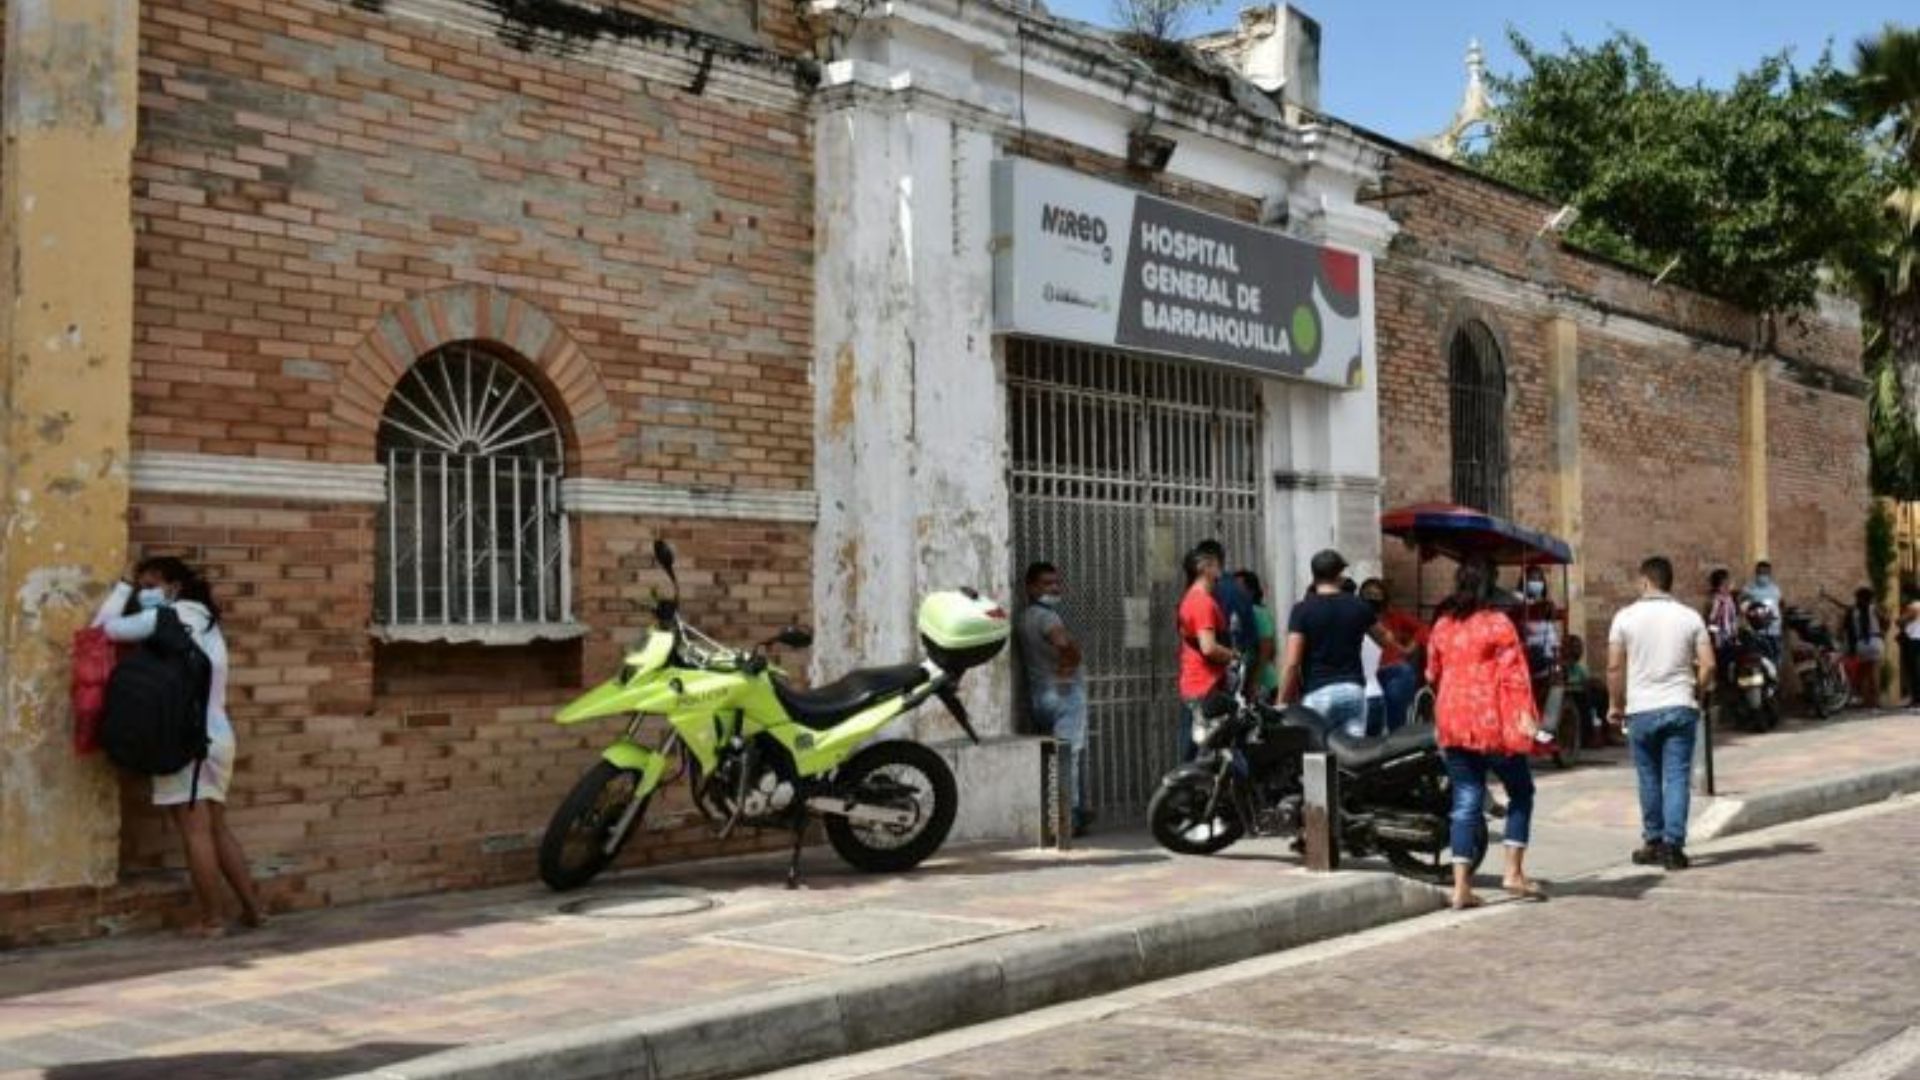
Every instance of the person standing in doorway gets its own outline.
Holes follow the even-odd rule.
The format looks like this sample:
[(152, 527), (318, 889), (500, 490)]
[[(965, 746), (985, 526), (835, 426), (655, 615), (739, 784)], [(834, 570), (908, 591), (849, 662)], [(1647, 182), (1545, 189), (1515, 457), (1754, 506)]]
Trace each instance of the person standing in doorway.
[(1265, 603), (1263, 583), (1255, 572), (1243, 569), (1235, 573), (1236, 581), (1252, 600), (1254, 617), (1258, 631), (1257, 644), (1258, 672), (1254, 679), (1260, 700), (1269, 702), (1274, 699), (1278, 686), (1277, 649), (1277, 626), (1271, 609)]
[(1028, 603), (1019, 622), (1020, 650), (1029, 690), (1030, 714), (1038, 730), (1065, 744), (1067, 752), (1059, 775), (1071, 805), (1071, 826), (1074, 836), (1084, 836), (1092, 821), (1084, 797), (1084, 759), (1087, 742), (1088, 708), (1082, 650), (1069, 630), (1060, 611), (1063, 594), (1063, 577), (1053, 563), (1037, 562), (1029, 566), (1024, 577)]
[(1178, 740), (1181, 761), (1193, 759), (1196, 748), (1191, 735), (1195, 720), (1201, 718), (1206, 696), (1212, 692), (1237, 654), (1228, 644), (1229, 620), (1214, 597), (1222, 574), (1220, 558), (1199, 547), (1188, 553), (1182, 566), (1188, 584), (1176, 614), (1179, 645), (1178, 689), (1182, 704)]
[(1313, 591), (1291, 610), (1280, 678), (1281, 695), (1289, 701), (1297, 696), (1301, 704), (1319, 714), (1329, 730), (1342, 729), (1354, 737), (1365, 737), (1367, 718), (1365, 671), (1360, 643), (1369, 636), (1379, 645), (1386, 639), (1373, 608), (1344, 588), (1343, 576), (1348, 564), (1336, 550), (1319, 551), (1310, 562)]
[(1713, 685), (1715, 657), (1705, 622), (1696, 611), (1671, 596), (1673, 572), (1670, 560), (1655, 555), (1641, 563), (1641, 598), (1617, 613), (1610, 627), (1608, 677), (1611, 723), (1625, 727), (1637, 769), (1644, 845), (1633, 853), (1633, 863), (1681, 870), (1690, 865), (1685, 853), (1690, 797), (1691, 762), (1700, 718), (1699, 700)]
[(1880, 667), (1885, 654), (1884, 621), (1876, 605), (1873, 590), (1867, 586), (1856, 589), (1854, 606), (1849, 607), (1845, 626), (1847, 650), (1854, 662), (1854, 692), (1867, 709), (1878, 709), (1880, 705)]
[(1228, 629), (1225, 642), (1238, 653), (1256, 655), (1259, 649), (1258, 622), (1254, 609), (1255, 601), (1236, 576), (1225, 574), (1224, 569), (1228, 563), (1223, 545), (1217, 539), (1205, 539), (1196, 546), (1196, 550), (1210, 557), (1223, 569), (1214, 587), (1214, 597), (1227, 621)]
[(1545, 899), (1544, 893), (1524, 872), (1535, 790), (1528, 758), (1540, 729), (1524, 648), (1508, 614), (1494, 605), (1494, 570), (1486, 561), (1470, 560), (1457, 568), (1454, 595), (1445, 603), (1430, 636), (1426, 659), (1427, 678), (1436, 688), (1436, 738), (1443, 752), (1454, 796), (1449, 820), (1453, 871), (1452, 907), (1460, 910), (1481, 904), (1470, 885), (1482, 823), (1489, 771), (1499, 778), (1509, 797), (1504, 830), (1506, 857), (1504, 888), (1518, 898)]
[(228, 824), (226, 803), (236, 755), (236, 739), (225, 705), (230, 653), (220, 627), (220, 610), (204, 577), (177, 557), (157, 557), (144, 560), (112, 590), (91, 622), (115, 642), (144, 642), (159, 631), (161, 610), (168, 610), (185, 629), (194, 646), (206, 656), (211, 672), (206, 701), (207, 754), (175, 773), (153, 777), (152, 803), (165, 810), (182, 841), (199, 920), (183, 930), (191, 938), (214, 938), (226, 934), (220, 898), (222, 878), (240, 903), (242, 925), (251, 929), (264, 925), (267, 918), (243, 849)]

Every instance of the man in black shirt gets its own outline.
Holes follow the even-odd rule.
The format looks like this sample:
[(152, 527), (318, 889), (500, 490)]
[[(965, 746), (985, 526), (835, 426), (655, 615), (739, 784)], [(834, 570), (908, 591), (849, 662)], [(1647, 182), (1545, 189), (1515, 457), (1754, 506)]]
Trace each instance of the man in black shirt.
[(1284, 700), (1295, 700), (1295, 675), (1299, 672), (1298, 701), (1321, 716), (1329, 729), (1342, 728), (1357, 738), (1366, 735), (1365, 673), (1361, 655), (1361, 641), (1369, 636), (1383, 646), (1387, 640), (1373, 608), (1342, 588), (1347, 563), (1337, 551), (1323, 550), (1312, 558), (1310, 566), (1314, 584), (1311, 593), (1291, 610), (1280, 685)]

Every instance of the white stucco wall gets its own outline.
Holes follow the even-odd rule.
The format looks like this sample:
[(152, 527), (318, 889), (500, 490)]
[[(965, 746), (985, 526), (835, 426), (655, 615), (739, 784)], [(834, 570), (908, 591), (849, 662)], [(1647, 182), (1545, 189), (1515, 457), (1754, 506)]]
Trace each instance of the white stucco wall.
[[(1257, 121), (1059, 43), (1022, 36), (1008, 9), (990, 3), (936, 0), (872, 8), (839, 0), (814, 0), (815, 15), (835, 26), (838, 44), (816, 102), (817, 263), (814, 331), (819, 515), (816, 540), (814, 677), (828, 679), (852, 667), (918, 658), (913, 609), (926, 591), (968, 584), (1012, 603), (1005, 385), (992, 331), (991, 165), (1009, 138), (1030, 131), (1118, 157), (1145, 117), (1180, 143), (1168, 169), (1174, 175), (1289, 207), (1292, 233), (1374, 254), (1382, 253), (1393, 228), (1385, 215), (1352, 201), (1380, 164), (1376, 153), (1348, 135)], [(1378, 566), (1377, 358), (1367, 349), (1365, 387), (1351, 392), (1271, 380), (1264, 389), (1266, 474), (1285, 473), (1292, 487), (1270, 490), (1267, 509), (1269, 574), (1287, 596), (1300, 563), (1320, 546), (1340, 546), (1360, 569)], [(1012, 665), (998, 660), (968, 677), (964, 694), (983, 736), (1011, 733)], [(1026, 817), (998, 803), (1038, 795), (1028, 782), (998, 784), (993, 769), (962, 764), (963, 798), (995, 803), (974, 816), (982, 830)], [(952, 724), (935, 708), (904, 722), (923, 738), (950, 737)], [(1372, 324), (1371, 258), (1363, 267), (1363, 317)]]

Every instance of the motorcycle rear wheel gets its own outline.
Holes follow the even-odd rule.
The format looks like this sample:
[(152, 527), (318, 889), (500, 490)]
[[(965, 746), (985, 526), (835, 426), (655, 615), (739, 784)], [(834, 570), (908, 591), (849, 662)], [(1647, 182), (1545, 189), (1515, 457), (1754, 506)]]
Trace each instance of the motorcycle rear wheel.
[[(1212, 821), (1202, 821), (1207, 802), (1212, 796), (1212, 786), (1194, 778), (1181, 782), (1162, 785), (1151, 798), (1148, 810), (1151, 832), (1157, 842), (1167, 850), (1186, 855), (1213, 855), (1238, 841), (1245, 832), (1241, 823), (1225, 804), (1216, 804)], [(1206, 829), (1204, 835), (1195, 836), (1195, 829)]]
[(1851, 692), (1844, 677), (1832, 670), (1824, 668), (1818, 670), (1810, 690), (1816, 715), (1819, 719), (1826, 719), (1845, 709), (1851, 699)]
[[(916, 742), (890, 741), (875, 744), (859, 752), (841, 771), (842, 786), (857, 801), (883, 804), (911, 797), (917, 813), (915, 823), (903, 830), (877, 825), (857, 825), (844, 816), (828, 816), (825, 821), (826, 836), (837, 854), (853, 868), (869, 873), (898, 873), (912, 869), (940, 849), (952, 827), (957, 813), (957, 786), (950, 768), (938, 753)], [(902, 792), (908, 786), (915, 790), (909, 797)], [(908, 774), (918, 774), (918, 780), (907, 780)]]
[(582, 887), (614, 861), (644, 815), (651, 796), (644, 797), (631, 825), (611, 852), (605, 849), (612, 828), (619, 822), (640, 780), (640, 773), (600, 760), (584, 774), (556, 811), (541, 841), (538, 857), (540, 879), (553, 890), (563, 892)]
[[(1452, 882), (1452, 859), (1450, 849), (1424, 850), (1394, 844), (1382, 843), (1379, 848), (1395, 871), (1403, 876), (1435, 885), (1446, 885)], [(1478, 871), (1488, 853), (1490, 837), (1483, 817), (1476, 830), (1476, 850), (1473, 854), (1470, 865), (1470, 874)]]

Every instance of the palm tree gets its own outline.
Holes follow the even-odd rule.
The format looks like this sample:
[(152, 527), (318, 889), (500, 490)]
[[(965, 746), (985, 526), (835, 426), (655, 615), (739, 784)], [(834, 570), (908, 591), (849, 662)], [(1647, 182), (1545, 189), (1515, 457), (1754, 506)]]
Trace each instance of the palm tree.
[[(1862, 38), (1853, 51), (1855, 78), (1846, 104), (1863, 126), (1885, 139), (1885, 167), (1890, 186), (1882, 206), (1882, 230), (1857, 273), (1869, 318), (1879, 326), (1885, 357), (1874, 396), (1874, 445), (1877, 474), (1901, 475), (1908, 499), (1920, 481), (1920, 465), (1916, 465), (1916, 421), (1920, 421), (1920, 266), (1920, 124), (1920, 30), (1889, 25), (1876, 37)], [(1897, 409), (1893, 405), (1893, 380), (1897, 380)]]

